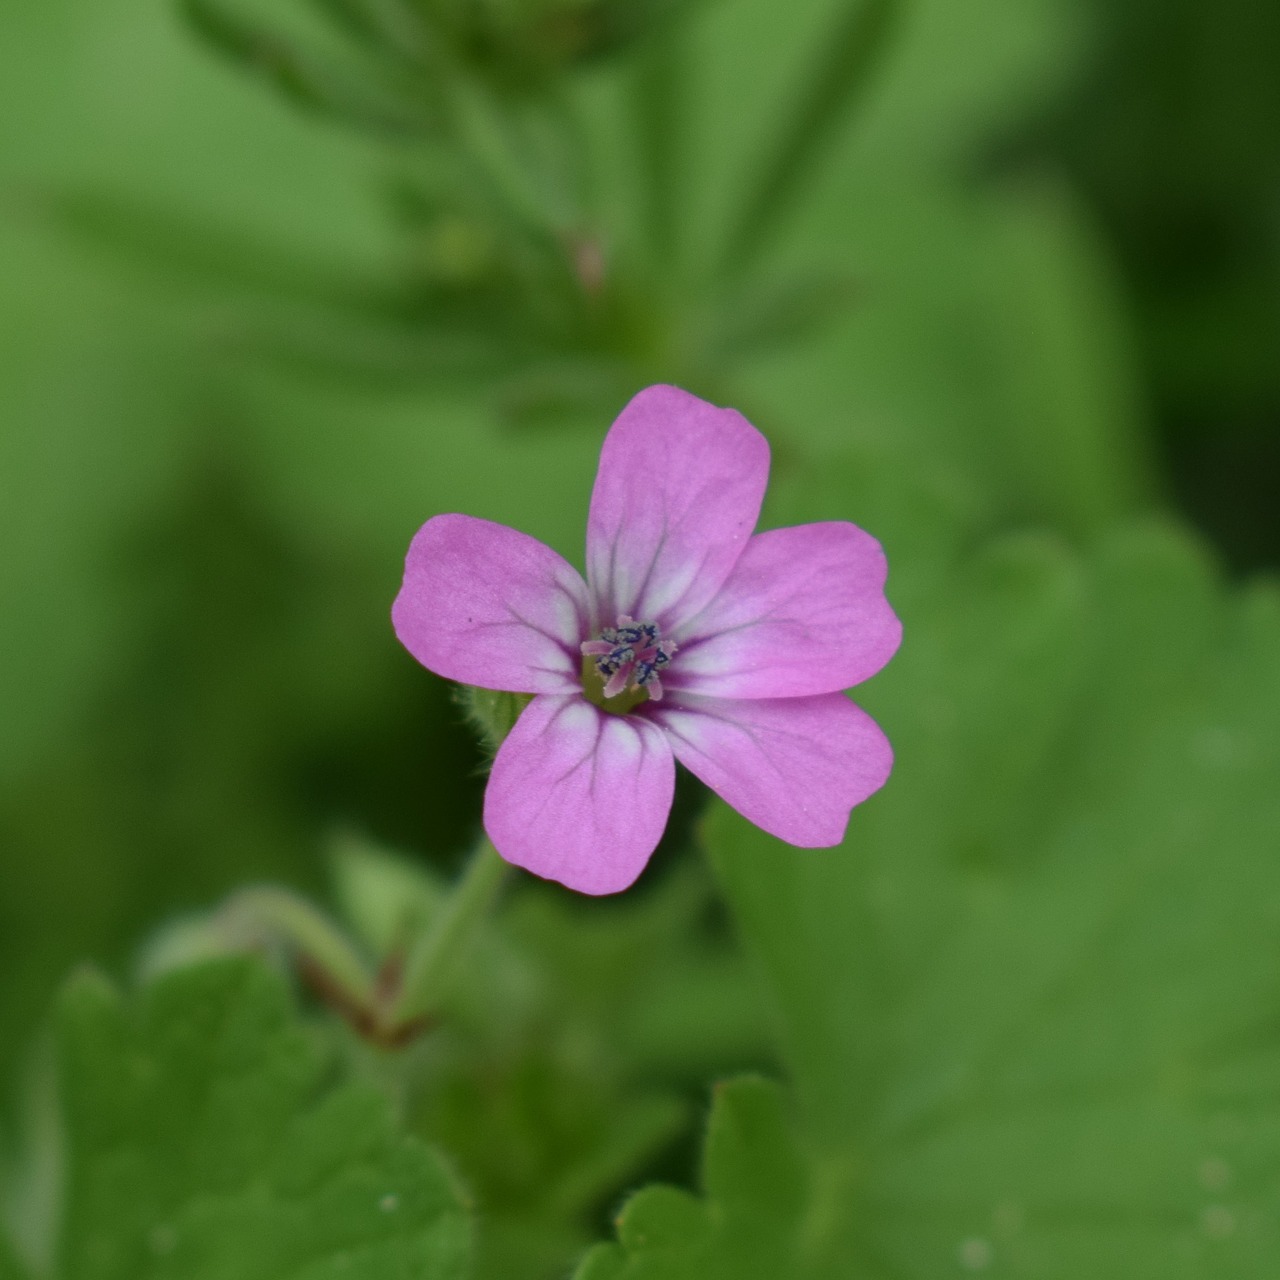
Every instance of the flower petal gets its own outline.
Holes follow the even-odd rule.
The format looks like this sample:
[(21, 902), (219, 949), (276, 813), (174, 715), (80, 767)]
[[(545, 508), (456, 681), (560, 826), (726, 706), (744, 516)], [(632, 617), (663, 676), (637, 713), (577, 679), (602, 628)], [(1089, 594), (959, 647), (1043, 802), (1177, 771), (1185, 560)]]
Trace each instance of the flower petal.
[(717, 598), (671, 637), (680, 645), (678, 658), (664, 674), (665, 686), (711, 696), (737, 698), (780, 698), (835, 692), (853, 686), (875, 674), (899, 648), (902, 626), (885, 598), (886, 560), (878, 541), (848, 522), (826, 522), (774, 530), (753, 536)]
[(770, 450), (763, 436), (734, 410), (720, 409), (672, 386), (654, 386), (635, 395), (614, 423), (604, 442), (590, 508), (587, 538), (588, 579), (596, 609), (595, 625), (612, 625), (621, 614), (658, 623), (664, 630), (701, 609), (723, 585), (756, 525), (768, 475)]
[(648, 714), (666, 731), (677, 759), (746, 818), (773, 835), (800, 847), (824, 847), (841, 843), (851, 809), (885, 784), (892, 765), (892, 748), (874, 720), (842, 694), (834, 693), (811, 697), (737, 701), (674, 694)]
[(542, 696), (529, 703), (496, 755), (485, 795), (484, 826), (499, 853), (509, 862), (583, 893), (601, 895), (620, 891), (632, 884), (643, 869), (665, 829), (674, 791), (674, 759), (662, 731), (641, 717), (610, 715), (577, 696)]
[(587, 593), (579, 573), (558, 554), (535, 539), (503, 525), (465, 515), (447, 514), (433, 517), (416, 534), (408, 552), (403, 585), (391, 611), (396, 634), (412, 655), (427, 668), (449, 679), (488, 688), (527, 693), (566, 693), (578, 687), (580, 660), (578, 649), (587, 627)]

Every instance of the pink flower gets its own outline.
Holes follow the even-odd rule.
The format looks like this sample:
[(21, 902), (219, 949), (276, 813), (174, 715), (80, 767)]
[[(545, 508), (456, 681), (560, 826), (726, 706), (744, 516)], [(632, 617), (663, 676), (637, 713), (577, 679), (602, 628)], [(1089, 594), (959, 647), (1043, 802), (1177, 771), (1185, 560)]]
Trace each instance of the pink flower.
[(434, 516), (414, 536), (392, 617), (398, 638), (420, 663), (443, 677), (472, 685), (534, 695), (496, 755), (485, 794), (484, 827), (505, 860), (587, 894), (613, 893), (632, 885), (656, 846), (668, 820), (677, 759), (746, 818), (782, 840), (808, 848), (840, 843), (852, 808), (884, 785), (893, 751), (876, 723), (841, 692), (877, 673), (898, 648), (902, 627), (884, 597), (885, 557), (877, 541), (851, 523), (830, 521), (753, 534), (769, 474), (769, 445), (744, 418), (670, 386), (645, 389), (627, 405), (605, 438), (589, 512), (586, 581), (557, 553), (524, 533), (460, 513)]

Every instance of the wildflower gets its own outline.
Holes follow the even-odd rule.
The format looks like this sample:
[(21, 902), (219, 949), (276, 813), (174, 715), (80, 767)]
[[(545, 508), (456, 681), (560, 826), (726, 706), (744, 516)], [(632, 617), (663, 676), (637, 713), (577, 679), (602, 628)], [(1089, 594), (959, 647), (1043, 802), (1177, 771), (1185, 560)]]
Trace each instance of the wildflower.
[(842, 841), (851, 809), (883, 785), (890, 771), (893, 751), (876, 723), (841, 692), (878, 672), (899, 646), (901, 627), (884, 596), (885, 559), (877, 540), (848, 522), (825, 522), (754, 533), (769, 470), (769, 445), (745, 419), (671, 386), (643, 390), (625, 407), (604, 441), (588, 519), (586, 580), (554, 550), (506, 526), (459, 514), (434, 516), (414, 536), (392, 618), (398, 637), (418, 662), (450, 680), (533, 696), (495, 757), (483, 804), (485, 829), (505, 860), (590, 895), (621, 891), (635, 880), (662, 836), (672, 801), (676, 759), (753, 823), (794, 846), (826, 847)]

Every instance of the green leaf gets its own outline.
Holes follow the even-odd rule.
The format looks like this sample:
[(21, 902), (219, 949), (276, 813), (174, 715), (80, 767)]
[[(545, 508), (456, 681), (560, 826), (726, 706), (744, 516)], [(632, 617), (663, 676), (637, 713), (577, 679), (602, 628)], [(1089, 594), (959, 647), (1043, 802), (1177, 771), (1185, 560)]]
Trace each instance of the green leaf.
[(861, 171), (870, 166), (898, 169), (949, 166), (969, 160), (1013, 125), (1044, 110), (1071, 89), (1095, 37), (1095, 11), (1060, 0), (973, 0), (961, 17), (949, 0), (914, 0), (905, 10), (885, 67), (840, 160)]
[(737, 1280), (744, 1276), (793, 1276), (805, 1203), (807, 1172), (783, 1111), (781, 1096), (776, 1086), (757, 1078), (742, 1078), (718, 1087), (708, 1129), (703, 1177), (707, 1200), (701, 1201), (671, 1187), (652, 1187), (631, 1198), (617, 1221), (619, 1244), (598, 1247), (586, 1258), (576, 1280), (643, 1280), (670, 1277), (674, 1280)]
[(803, 248), (794, 250), (794, 273), (814, 275), (814, 260), (850, 264), (861, 285), (853, 305), (784, 355), (768, 350), (740, 372), (777, 421), (805, 447), (825, 436), (829, 447), (845, 449), (849, 438), (879, 444), (889, 455), (881, 465), (907, 473), (924, 464), (971, 485), (989, 506), (991, 522), (1014, 528), (1033, 520), (1088, 538), (1150, 507), (1157, 486), (1141, 393), (1133, 375), (1133, 338), (1125, 321), (1124, 301), (1105, 245), (1076, 199), (1060, 183), (1044, 182), (962, 195), (849, 167), (833, 175), (833, 192), (803, 218)]
[[(1275, 1232), (1274, 1169), (1280, 1102), (1262, 1067), (1279, 1047), (1272, 1029), (1280, 982), (1262, 957), (1273, 923), (1277, 680), (1280, 627), (1273, 602), (1221, 602), (1196, 550), (1165, 530), (1142, 529), (1114, 539), (1090, 565), (1047, 547), (1008, 543), (990, 550), (912, 627), (902, 657), (869, 699), (896, 741), (898, 773), (883, 797), (855, 818), (847, 845), (833, 855), (799, 859), (722, 811), (711, 828), (727, 883), (772, 980), (814, 1140), (868, 1161), (867, 1188), (850, 1199), (871, 1219), (857, 1246), (908, 1274), (933, 1275), (952, 1258), (990, 1259), (1008, 1274), (1183, 1275), (1186, 1257), (1242, 1258)], [(1250, 1099), (1223, 1084), (1247, 1079)]]
[(374, 50), (380, 51), (382, 47), (381, 28), (364, 0), (311, 0), (312, 6), (347, 35)]
[(690, 71), (686, 37), (682, 25), (669, 24), (640, 46), (632, 73), (630, 104), (634, 132), (637, 167), (644, 173), (639, 192), (647, 240), (654, 260), (672, 270), (679, 247), (679, 216), (684, 186), (688, 178), (684, 140), (680, 126), (682, 112), (688, 109)]
[(241, 299), (274, 301), (305, 307), (383, 318), (402, 302), (400, 293), (390, 281), (334, 263), (334, 253), (300, 253), (284, 239), (274, 242), (200, 215), (105, 187), (54, 187), (40, 193), (41, 212), (53, 225), (164, 282), (180, 281), (187, 296), (226, 295)]
[(416, 137), (429, 132), (436, 122), (423, 103), (392, 92), (329, 62), (289, 39), (243, 18), (216, 0), (182, 0), (182, 10), (194, 29), (224, 56), (266, 79), (277, 90), (298, 105), (381, 135)]
[[(1280, 1236), (1280, 971), (1274, 963), (1277, 840), (1280, 836), (1280, 596), (1272, 585), (1226, 594), (1195, 544), (1172, 528), (1148, 523), (1117, 532), (1086, 557), (1042, 537), (1006, 538), (902, 597), (905, 646), (884, 674), (860, 693), (895, 743), (896, 770), (885, 791), (854, 813), (844, 846), (811, 852), (785, 847), (717, 803), (705, 829), (711, 851), (774, 1006), (798, 1101), (797, 1156), (769, 1136), (742, 1142), (733, 1175), (802, 1187), (798, 1235), (790, 1217), (771, 1226), (766, 1275), (924, 1279), (967, 1271), (998, 1276), (1146, 1280), (1270, 1276)], [(622, 1230), (620, 1247), (593, 1255), (585, 1276), (680, 1280), (725, 1265), (737, 1246), (707, 1233), (725, 1195), (708, 1180), (712, 1208), (660, 1216), (648, 1241)]]
[(798, 274), (752, 286), (731, 296), (713, 319), (709, 334), (703, 339), (716, 364), (731, 367), (746, 365), (770, 348), (794, 344), (813, 335), (854, 305), (860, 294), (859, 282), (847, 273), (835, 269), (817, 273)]
[(1109, 246), (1102, 243), (1079, 201), (1059, 182), (1041, 180), (1005, 192), (992, 204), (986, 277), (994, 349), (1000, 352), (1000, 435), (1009, 460), (1008, 486), (1025, 489), (1030, 503), (1073, 530), (1097, 529), (1138, 500), (1149, 503), (1155, 489), (1156, 469), (1146, 437), (1144, 395), (1137, 373), (1136, 345)]
[(730, 234), (725, 265), (739, 270), (750, 262), (794, 202), (830, 139), (872, 74), (891, 31), (898, 6), (895, 0), (849, 0), (839, 6), (832, 29), (825, 33), (811, 67), (805, 70), (794, 108), (744, 204), (739, 221)]
[(491, 930), (482, 932), (468, 965), (468, 981), (454, 987), (410, 1106), (421, 1131), (449, 1151), (476, 1197), (487, 1226), (477, 1247), (476, 1276), (491, 1280), (522, 1276), (563, 1276), (597, 1234), (598, 1214), (636, 1184), (637, 1173), (683, 1142), (692, 1118), (685, 1099), (707, 1079), (741, 1064), (769, 1060), (750, 976), (719, 935), (707, 934), (713, 891), (703, 867), (687, 861), (644, 894), (591, 905), (556, 886), (527, 885), (511, 896)]
[(449, 1176), (430, 1150), (393, 1132), (382, 1095), (361, 1087), (324, 1088), (324, 1063), (306, 1032), (291, 1020), (281, 984), (256, 964), (236, 961), (182, 970), (127, 1002), (93, 973), (73, 979), (59, 1007), (60, 1078), (65, 1134), (66, 1198), (56, 1252), (59, 1280), (313, 1280), (338, 1274), (372, 1280), (410, 1276), (442, 1280), (467, 1275), (468, 1219)]
[(446, 885), (424, 865), (396, 856), (354, 835), (346, 834), (335, 840), (331, 852), (333, 894), (341, 914), (380, 962), (425, 929), (446, 896)]
[(27, 1274), (18, 1261), (17, 1257), (5, 1235), (0, 1228), (0, 1280), (27, 1280)]

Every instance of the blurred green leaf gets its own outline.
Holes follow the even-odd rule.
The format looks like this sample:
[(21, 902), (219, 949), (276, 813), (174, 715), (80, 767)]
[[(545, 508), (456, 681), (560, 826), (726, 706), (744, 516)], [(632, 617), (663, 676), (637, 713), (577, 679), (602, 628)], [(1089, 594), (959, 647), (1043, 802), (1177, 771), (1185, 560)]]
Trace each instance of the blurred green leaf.
[(597, 0), (596, 7), (599, 14), (598, 27), (598, 42), (591, 52), (598, 54), (606, 54), (620, 51), (633, 40), (661, 40), (667, 36), (678, 21), (697, 7), (704, 0)]
[(986, 1258), (994, 1274), (1035, 1275), (1062, 1269), (1093, 1275), (1266, 1274), (1256, 1265), (1277, 1242), (1275, 1139), (1280, 1132), (1280, 1099), (1264, 1065), (1280, 1050), (1273, 1031), (1280, 977), (1264, 955), (1277, 916), (1272, 863), (1280, 806), (1273, 784), (1280, 748), (1274, 728), (1280, 695), (1280, 619), (1273, 594), (1220, 601), (1195, 550), (1161, 529), (1120, 534), (1087, 566), (1046, 544), (1010, 543), (984, 554), (934, 606), (907, 618), (907, 646), (868, 699), (896, 741), (898, 770), (885, 794), (855, 818), (845, 847), (832, 855), (795, 855), (721, 811), (710, 829), (720, 866), (779, 1003), (813, 1142), (867, 1166), (848, 1209), (863, 1221), (849, 1246), (888, 1259), (905, 1275), (934, 1275), (952, 1260)]
[(687, 140), (682, 131), (683, 115), (689, 108), (689, 83), (692, 72), (686, 34), (682, 26), (670, 23), (642, 44), (632, 71), (630, 102), (638, 165), (643, 176), (637, 193), (642, 203), (645, 232), (654, 260), (668, 271), (678, 264), (680, 217), (687, 178)]
[(989, 286), (993, 344), (1002, 354), (1000, 422), (1008, 424), (1002, 443), (1036, 513), (1051, 510), (1067, 528), (1099, 529), (1136, 499), (1149, 500), (1155, 488), (1145, 435), (1147, 408), (1136, 369), (1136, 340), (1125, 315), (1118, 273), (1102, 236), (1062, 181), (1041, 178), (1006, 191), (992, 206)]
[(387, 87), (374, 83), (370, 75), (360, 75), (305, 49), (295, 41), (246, 19), (216, 0), (181, 0), (182, 11), (196, 32), (230, 60), (259, 75), (297, 105), (376, 134), (413, 138), (430, 133), (438, 121), (422, 95), (392, 94)]
[(12, 1126), (0, 1121), (0, 1230), (0, 1256), (9, 1247), (15, 1258), (37, 1273), (46, 1276), (51, 1268), (53, 1226), (63, 1194), (62, 1128), (59, 1104), (54, 1039), (46, 1026), (29, 1046), (22, 1062), (15, 1097)]
[(136, 298), (121, 297), (40, 235), (20, 235), (0, 217), (0, 274), (5, 282), (0, 318), (0, 470), (5, 494), (0, 502), (0, 539), (11, 551), (0, 559), (0, 647), (7, 658), (0, 668), (0, 704), (5, 708), (0, 743), (0, 779), (10, 780), (45, 750), (67, 743), (68, 725), (89, 689), (120, 661), (135, 625), (122, 596), (117, 558), (120, 529), (173, 483), (177, 451), (166, 438), (183, 400), (182, 343), (156, 323)]
[(806, 182), (828, 143), (876, 68), (885, 43), (893, 31), (899, 0), (845, 0), (837, 10), (833, 28), (823, 35), (811, 65), (805, 71), (792, 97), (795, 105), (778, 114), (787, 115), (781, 133), (762, 165), (735, 226), (729, 231), (725, 260), (727, 270), (740, 270), (750, 262), (796, 200), (803, 194)]
[(425, 35), (425, 28), (412, 3), (401, 0), (311, 0), (311, 4), (342, 30), (376, 54), (395, 56), (403, 51), (419, 46)]
[[(1266, 496), (1276, 488), (1276, 456), (1271, 450), (1239, 450), (1232, 437), (1255, 429), (1274, 438), (1280, 399), (1280, 240), (1274, 194), (1280, 178), (1280, 151), (1273, 143), (1280, 112), (1280, 10), (1268, 0), (1231, 0), (1209, 7), (1192, 0), (1088, 4), (1098, 16), (1100, 56), (1089, 84), (1037, 132), (1063, 159), (1106, 225), (1121, 257), (1140, 328), (1151, 397), (1161, 411), (1185, 490), (1194, 496), (1216, 487), (1204, 464), (1216, 460), (1234, 473), (1201, 509), (1205, 524), (1246, 564), (1276, 563), (1278, 549)], [(1269, 486), (1251, 494), (1249, 470), (1267, 466)]]
[(707, 928), (711, 885), (695, 864), (665, 878), (653, 890), (588, 912), (567, 892), (552, 886), (522, 885), (471, 954), (468, 982), (455, 989), (433, 1035), (422, 1044), (411, 1110), (422, 1133), (451, 1152), (476, 1196), (486, 1227), (476, 1253), (479, 1280), (558, 1278), (595, 1234), (600, 1212), (687, 1132), (693, 1097), (706, 1077), (768, 1059), (759, 1012), (746, 968), (724, 936)]
[(845, 449), (851, 439), (882, 453), (882, 467), (907, 473), (920, 467), (945, 473), (979, 497), (990, 523), (1013, 527), (1039, 521), (1078, 537), (1092, 537), (1150, 505), (1159, 482), (1147, 435), (1147, 410), (1132, 366), (1134, 341), (1125, 319), (1123, 293), (1105, 244), (1064, 185), (1049, 180), (1010, 186), (982, 194), (960, 193), (940, 185), (842, 171), (829, 196), (800, 220), (810, 245), (789, 251), (786, 266), (795, 278), (818, 278), (817, 261), (843, 264), (831, 277), (858, 280), (857, 298), (802, 343), (763, 351), (741, 366), (735, 381), (771, 410), (777, 436), (792, 435), (803, 448)]
[(206, 215), (160, 205), (131, 194), (100, 188), (60, 188), (41, 192), (30, 201), (45, 221), (88, 245), (111, 253), (133, 268), (141, 268), (192, 303), (202, 294), (212, 293), (246, 301), (266, 298), (308, 307), (383, 315), (402, 305), (403, 287), (363, 269), (334, 263), (332, 253), (304, 252), (283, 241), (275, 242), (208, 219)]
[(704, 338), (713, 367), (735, 368), (758, 357), (764, 351), (810, 338), (857, 303), (861, 283), (851, 275), (835, 269), (820, 273), (798, 274), (755, 284), (730, 296), (712, 319)]
[[(1161, 524), (1119, 530), (1084, 560), (1044, 537), (1003, 539), (899, 599), (907, 633), (902, 652), (861, 698), (888, 730), (898, 759), (887, 789), (855, 813), (843, 847), (818, 851), (788, 849), (717, 804), (706, 837), (744, 933), (757, 954), (796, 1084), (807, 1182), (799, 1235), (779, 1224), (771, 1248), (793, 1251), (769, 1275), (929, 1277), (966, 1270), (1007, 1277), (1260, 1277), (1270, 1275), (1280, 1243), (1280, 977), (1271, 943), (1280, 920), (1274, 861), (1280, 827), (1280, 595), (1272, 585), (1226, 595), (1192, 542)], [(691, 1249), (731, 1257), (704, 1241), (699, 1209), (682, 1224), (644, 1212), (644, 1194), (622, 1219), (632, 1269), (596, 1273), (676, 1280)], [(770, 1139), (743, 1159), (764, 1180), (792, 1161)], [(652, 1242), (627, 1239), (634, 1221), (653, 1224)]]
[(530, 958), (528, 968), (540, 973), (539, 1007), (571, 1013), (596, 1030), (626, 1069), (669, 1079), (701, 1080), (709, 1073), (760, 1061), (765, 1054), (764, 1031), (748, 974), (734, 945), (708, 925), (714, 902), (712, 887), (701, 868), (685, 865), (634, 901), (585, 914), (558, 892), (530, 893), (514, 900), (504, 923), (513, 943)]
[(575, 1280), (736, 1280), (748, 1276), (798, 1278), (797, 1249), (805, 1204), (807, 1172), (785, 1116), (778, 1088), (761, 1079), (741, 1078), (718, 1087), (708, 1126), (703, 1174), (705, 1203), (672, 1188), (655, 1187), (639, 1192), (627, 1204), (617, 1221), (619, 1244), (599, 1246), (583, 1261)]
[(357, 1086), (324, 1090), (324, 1063), (302, 1028), (291, 1022), (281, 984), (254, 963), (224, 962), (180, 971), (128, 1002), (90, 973), (73, 980), (61, 1000), (58, 1016), (65, 1139), (66, 1194), (56, 1251), (61, 1280), (214, 1280), (277, 1280), (286, 1275), (308, 1280), (339, 1273), (369, 1280), (417, 1275), (443, 1280), (468, 1274), (469, 1227), (457, 1192), (437, 1158), (414, 1140), (394, 1135), (383, 1098)]
[(1022, 122), (1052, 108), (1077, 82), (1093, 44), (1094, 22), (1088, 7), (1059, 0), (973, 0), (960, 10), (949, 0), (916, 0), (904, 6), (903, 20), (855, 131), (850, 132), (842, 159), (854, 171), (949, 172), (984, 155)]
[(392, 855), (364, 840), (346, 834), (335, 842), (330, 857), (335, 902), (341, 915), (348, 920), (375, 959), (382, 961), (418, 934), (438, 910), (447, 887), (427, 866)]
[(28, 1274), (20, 1265), (2, 1230), (0, 1230), (0, 1280), (27, 1280)]

